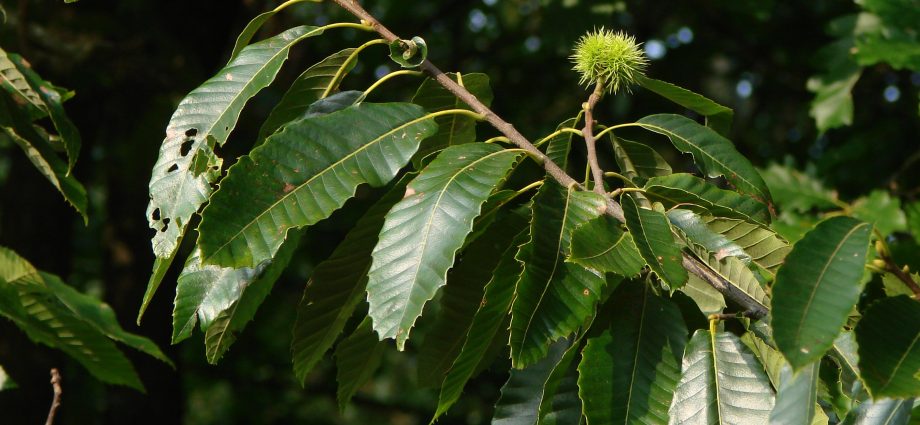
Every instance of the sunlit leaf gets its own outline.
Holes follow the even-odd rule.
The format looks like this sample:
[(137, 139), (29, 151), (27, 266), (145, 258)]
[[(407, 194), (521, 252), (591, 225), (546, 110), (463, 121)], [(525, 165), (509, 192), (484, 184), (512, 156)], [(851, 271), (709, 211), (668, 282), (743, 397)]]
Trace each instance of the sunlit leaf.
[(885, 398), (880, 400), (865, 400), (849, 413), (841, 425), (907, 425), (911, 418), (911, 410), (914, 403), (913, 399), (902, 400)]
[(699, 212), (707, 212), (714, 216), (742, 219), (751, 222), (763, 224), (770, 223), (770, 213), (766, 205), (751, 198), (728, 190), (723, 190), (691, 174), (679, 173), (661, 177), (650, 178), (646, 183), (644, 195), (653, 201), (661, 202), (668, 208), (677, 206)]
[(641, 208), (628, 196), (622, 196), (622, 204), (626, 221), (626, 226), (633, 237), (640, 253), (653, 272), (673, 289), (677, 289), (687, 281), (687, 272), (681, 265), (682, 255), (679, 247), (675, 242), (667, 216), (660, 212)]
[(706, 117), (708, 126), (727, 138), (731, 129), (733, 117), (733, 113), (732, 109), (721, 105), (703, 96), (691, 91), (667, 82), (645, 77), (639, 78), (639, 84), (643, 87), (677, 104)]

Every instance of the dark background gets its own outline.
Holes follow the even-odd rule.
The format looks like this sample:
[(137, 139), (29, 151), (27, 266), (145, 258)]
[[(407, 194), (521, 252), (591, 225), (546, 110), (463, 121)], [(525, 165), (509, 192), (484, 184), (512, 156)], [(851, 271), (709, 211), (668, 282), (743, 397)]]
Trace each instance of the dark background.
[[(0, 245), (12, 248), (39, 268), (62, 276), (71, 284), (112, 304), (126, 328), (151, 337), (176, 361), (177, 369), (129, 351), (148, 393), (98, 384), (76, 363), (57, 352), (32, 343), (8, 321), (0, 319), (0, 362), (21, 388), (0, 393), (0, 424), (43, 424), (51, 396), (47, 370), (58, 366), (64, 375), (64, 402), (58, 424), (141, 424), (426, 423), (434, 409), (437, 393), (414, 386), (413, 354), (387, 356), (384, 367), (341, 415), (336, 408), (334, 366), (327, 358), (302, 389), (292, 376), (288, 349), (295, 308), (314, 262), (324, 259), (358, 211), (336, 215), (309, 232), (293, 264), (245, 332), (218, 366), (206, 365), (201, 333), (177, 346), (169, 346), (172, 299), (176, 270), (170, 272), (139, 329), (133, 321), (151, 269), (150, 231), (145, 220), (148, 178), (172, 110), (183, 96), (217, 71), (226, 61), (237, 34), (251, 17), (276, 5), (272, 0), (121, 0), (117, 1), (3, 0), (7, 21), (0, 28), (0, 45), (27, 58), (44, 78), (78, 92), (65, 106), (81, 132), (84, 145), (75, 172), (90, 194), (90, 224), (86, 226), (15, 147), (0, 146)], [(681, 2), (542, 0), (458, 1), (442, 0), (368, 0), (363, 3), (399, 36), (424, 36), (430, 48), (429, 58), (444, 70), (488, 73), (495, 93), (494, 109), (533, 140), (575, 114), (587, 96), (568, 60), (570, 46), (587, 30), (602, 27), (627, 30), (641, 41), (663, 43), (667, 54), (651, 62), (648, 75), (695, 90), (737, 111), (731, 139), (758, 165), (785, 161), (804, 169), (807, 163), (846, 200), (883, 186), (910, 200), (916, 195), (916, 168), (905, 162), (918, 148), (917, 95), (920, 75), (879, 65), (867, 68), (855, 89), (855, 125), (819, 136), (808, 113), (811, 97), (805, 82), (822, 68), (816, 52), (834, 39), (825, 33), (830, 20), (859, 10), (848, 1), (705, 0)], [(262, 120), (296, 74), (326, 55), (369, 39), (367, 35), (337, 29), (296, 47), (275, 84), (251, 101), (222, 153), (229, 163), (250, 148)], [(487, 422), (504, 376), (498, 367), (470, 383), (465, 398), (440, 423), (470, 424)], [(596, 115), (604, 124), (634, 120), (653, 112), (683, 112), (646, 91), (604, 100)], [(350, 19), (329, 2), (294, 6), (265, 25), (260, 38), (293, 26)], [(343, 88), (365, 89), (388, 62), (384, 47), (368, 49)], [(409, 100), (420, 80), (404, 77), (391, 82), (369, 100)], [(888, 86), (898, 87), (900, 98), (891, 103), (881, 93)], [(687, 160), (666, 150), (675, 166)]]

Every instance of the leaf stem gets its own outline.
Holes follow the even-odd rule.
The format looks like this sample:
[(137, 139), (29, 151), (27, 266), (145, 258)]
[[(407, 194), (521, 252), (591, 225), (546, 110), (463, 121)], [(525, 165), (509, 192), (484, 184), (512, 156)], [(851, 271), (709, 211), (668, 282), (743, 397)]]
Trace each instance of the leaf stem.
[(636, 187), (632, 180), (625, 176), (619, 173), (610, 171), (603, 172), (605, 177), (613, 177), (618, 179), (622, 181), (629, 186), (634, 187)]
[(430, 113), (421, 118), (422, 119), (436, 118), (441, 116), (450, 115), (459, 115), (466, 116), (478, 121), (481, 121), (485, 119), (484, 115), (465, 109), (449, 109)]
[(494, 143), (510, 143), (510, 139), (504, 136), (496, 136), (498, 137), (493, 137), (484, 141), (483, 143), (489, 144)]
[[(423, 71), (433, 78), (446, 89), (466, 103), (475, 111), (482, 115), (491, 125), (507, 137), (515, 145), (524, 150), (533, 157), (540, 159), (539, 163), (552, 178), (564, 187), (584, 188), (535, 146), (512, 125), (496, 114), (471, 93), (456, 82), (427, 59), (419, 66)], [(692, 255), (684, 252), (682, 262), (685, 268), (708, 283), (725, 296), (751, 313), (753, 318), (759, 319), (767, 315), (768, 310), (751, 297), (740, 290)], [(396, 35), (365, 10), (362, 6), (353, 0), (332, 0), (338, 5), (360, 19), (389, 42), (400, 39)], [(607, 213), (621, 222), (625, 221), (622, 207), (611, 198), (607, 198)], [(631, 123), (611, 127), (605, 131), (628, 126), (637, 126), (639, 124)]]
[(541, 187), (545, 182), (543, 180), (539, 180), (521, 188), (521, 189), (517, 190), (514, 196), (510, 198), (513, 199), (522, 194), (530, 190)]
[(607, 127), (596, 135), (596, 140), (601, 138), (608, 133), (614, 130), (622, 128), (629, 127), (637, 126), (641, 127), (643, 125), (636, 123), (625, 123), (616, 125)]
[[(421, 76), (425, 75), (420, 71), (404, 70), (397, 70), (386, 75), (382, 77), (366, 89), (361, 96), (359, 101), (363, 101), (370, 93), (385, 82), (392, 78), (403, 75)], [(380, 39), (380, 40), (385, 42), (384, 40)]]
[(289, 0), (273, 8), (272, 12), (276, 13), (281, 11), (287, 7), (298, 3), (309, 2), (318, 3), (322, 3), (322, 0)]
[(581, 130), (574, 128), (563, 128), (558, 130), (542, 138), (535, 143), (534, 142), (534, 146), (538, 147), (555, 137), (565, 133), (571, 133), (580, 136), (584, 135)]
[[(382, 39), (374, 39), (363, 44), (355, 49), (348, 57), (345, 61), (342, 66), (340, 66), (333, 78), (333, 82), (327, 86), (321, 97), (322, 98), (328, 97), (331, 93), (331, 91), (337, 88), (344, 77), (350, 65), (358, 56), (362, 51), (371, 46), (378, 44), (387, 44), (386, 40)], [(362, 98), (366, 97), (366, 91)]]
[(645, 190), (640, 188), (632, 187), (628, 187), (630, 188), (619, 188), (609, 193), (610, 198), (611, 197), (616, 197), (624, 193), (636, 192), (641, 193), (645, 193)]

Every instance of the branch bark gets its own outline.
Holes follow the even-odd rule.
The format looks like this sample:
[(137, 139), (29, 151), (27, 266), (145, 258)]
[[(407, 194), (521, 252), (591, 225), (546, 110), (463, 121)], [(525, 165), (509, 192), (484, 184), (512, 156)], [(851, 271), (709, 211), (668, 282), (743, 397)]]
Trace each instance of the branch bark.
[(50, 383), (52, 384), (53, 392), (53, 400), (46, 420), (45, 425), (52, 425), (53, 423), (56, 412), (61, 404), (62, 393), (61, 380), (61, 376), (57, 368), (52, 368), (50, 372), (51, 378)]
[[(460, 86), (430, 61), (426, 60), (420, 65), (421, 70), (433, 78), (442, 86), (467, 104), (476, 112), (484, 116), (485, 120), (510, 140), (515, 145), (524, 150), (541, 165), (552, 178), (564, 187), (574, 186), (582, 190), (586, 189), (558, 166), (509, 123), (501, 118), (481, 102), (471, 93)], [(739, 306), (753, 318), (760, 319), (768, 313), (767, 309), (755, 300), (732, 285), (695, 257), (684, 252), (683, 257), (683, 266), (690, 272), (698, 276), (719, 291), (726, 298)], [(338, 5), (369, 25), (384, 39), (390, 42), (400, 39), (354, 0), (332, 0)], [(607, 198), (607, 213), (621, 222), (625, 221), (622, 208), (615, 200)], [(586, 123), (590, 120), (591, 116), (586, 116)]]
[(606, 192), (603, 181), (603, 171), (600, 167), (596, 151), (596, 140), (594, 136), (593, 129), (595, 124), (593, 116), (593, 110), (602, 97), (604, 92), (604, 86), (602, 82), (598, 81), (593, 92), (589, 97), (588, 101), (582, 106), (585, 114), (585, 125), (582, 132), (586, 145), (588, 163), (592, 173), (594, 182), (594, 191), (599, 194), (606, 196)]

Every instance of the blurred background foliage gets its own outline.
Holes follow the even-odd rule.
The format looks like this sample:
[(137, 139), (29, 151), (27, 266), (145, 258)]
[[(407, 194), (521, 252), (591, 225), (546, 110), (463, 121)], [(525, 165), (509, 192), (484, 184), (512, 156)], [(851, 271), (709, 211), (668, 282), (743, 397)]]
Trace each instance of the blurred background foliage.
[[(200, 334), (177, 346), (169, 346), (172, 301), (167, 288), (155, 299), (141, 327), (131, 324), (153, 263), (145, 214), (148, 178), (170, 115), (181, 98), (225, 64), (236, 36), (248, 20), (278, 2), (255, 0), (84, 1), (66, 5), (59, 0), (2, 0), (7, 19), (0, 27), (0, 46), (23, 55), (46, 78), (77, 93), (65, 106), (83, 135), (83, 152), (74, 174), (88, 187), (90, 222), (86, 227), (15, 146), (0, 145), (0, 245), (11, 247), (36, 266), (111, 304), (127, 329), (153, 337), (177, 363), (176, 369), (129, 351), (148, 393), (100, 384), (62, 354), (33, 344), (8, 321), (0, 321), (0, 362), (20, 388), (0, 393), (2, 423), (39, 423), (45, 418), (51, 395), (47, 370), (60, 366), (64, 375), (64, 406), (57, 417), (60, 424), (157, 423), (234, 424), (426, 423), (434, 409), (436, 392), (417, 388), (412, 346), (406, 355), (389, 353), (377, 374), (342, 413), (335, 404), (335, 366), (328, 357), (302, 388), (295, 382), (290, 365), (290, 329), (303, 287), (315, 262), (327, 256), (361, 209), (353, 207), (310, 229), (292, 266), (237, 343), (217, 367), (206, 365)], [(533, 140), (575, 114), (587, 95), (568, 61), (571, 45), (585, 31), (601, 27), (626, 30), (642, 41), (651, 60), (649, 75), (696, 91), (736, 110), (732, 139), (756, 165), (783, 164), (803, 171), (787, 178), (822, 182), (824, 193), (863, 209), (916, 201), (920, 192), (919, 45), (920, 1), (891, 0), (783, 2), (771, 0), (700, 0), (688, 2), (554, 0), (367, 0), (364, 5), (401, 36), (421, 35), (429, 43), (429, 58), (444, 70), (488, 73), (495, 93), (493, 108)], [(339, 49), (360, 44), (367, 35), (337, 30), (296, 47), (274, 86), (253, 99), (222, 155), (232, 159), (248, 151), (263, 119), (290, 81), (312, 63)], [(439, 424), (474, 424), (487, 422), (504, 377), (499, 366), (471, 382), (462, 401)], [(595, 113), (601, 123), (624, 122), (655, 112), (683, 112), (648, 92), (636, 91), (606, 100)], [(293, 26), (351, 19), (331, 4), (293, 6), (264, 26), (262, 37)], [(365, 53), (343, 89), (362, 88), (393, 68), (382, 46)], [(410, 99), (420, 81), (404, 77), (388, 84), (389, 93), (375, 92), (370, 100)], [(901, 262), (919, 270), (916, 242), (892, 240)], [(661, 149), (673, 164), (688, 164), (658, 138), (635, 136)], [(807, 212), (794, 212), (781, 220), (790, 227), (782, 231), (794, 239), (796, 223), (810, 219)], [(851, 119), (845, 99), (852, 90)], [(892, 220), (903, 228), (903, 213)], [(164, 285), (175, 282), (175, 269)]]

